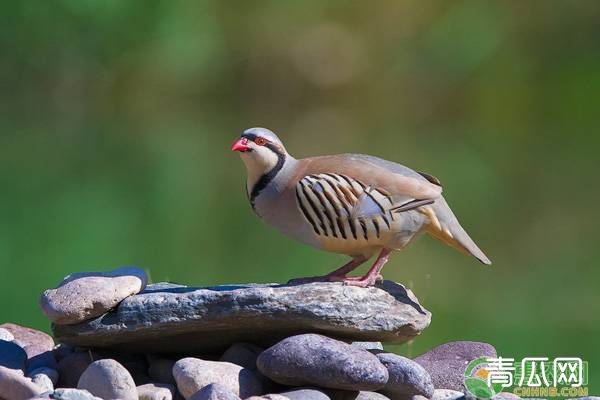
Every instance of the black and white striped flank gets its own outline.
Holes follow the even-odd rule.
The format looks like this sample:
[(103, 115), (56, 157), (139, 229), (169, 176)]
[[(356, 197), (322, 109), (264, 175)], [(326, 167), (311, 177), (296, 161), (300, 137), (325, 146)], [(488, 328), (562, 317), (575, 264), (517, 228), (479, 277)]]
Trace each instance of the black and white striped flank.
[(380, 190), (371, 188), (359, 181), (342, 174), (326, 174), (309, 175), (300, 180), (296, 186), (297, 203), (302, 213), (317, 235), (350, 240), (369, 240), (380, 237), (383, 233), (389, 231), (394, 217), (390, 211), (394, 206), (390, 195)]

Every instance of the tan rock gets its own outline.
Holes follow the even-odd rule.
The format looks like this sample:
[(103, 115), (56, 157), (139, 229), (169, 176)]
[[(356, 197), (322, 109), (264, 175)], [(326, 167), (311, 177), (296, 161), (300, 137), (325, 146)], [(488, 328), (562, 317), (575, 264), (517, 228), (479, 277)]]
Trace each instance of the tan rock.
[(252, 371), (228, 362), (212, 361), (207, 361), (196, 358), (189, 357), (180, 360), (176, 362), (173, 368), (173, 374), (179, 391), (186, 399), (190, 399), (193, 395), (205, 387), (213, 383), (221, 384), (224, 387), (236, 395), (245, 398), (254, 395), (258, 395), (262, 393), (262, 382)]
[(45, 391), (40, 387), (24, 376), (21, 371), (11, 369), (0, 366), (0, 392), (4, 400), (26, 400), (39, 395)]
[[(240, 397), (227, 388), (222, 385), (218, 383), (213, 383), (206, 386), (192, 396), (189, 400), (240, 400)], [(255, 395), (250, 397), (256, 397)]]
[(56, 324), (75, 324), (101, 315), (115, 307), (125, 298), (139, 292), (145, 288), (148, 279), (145, 271), (134, 267), (124, 267), (108, 272), (94, 272), (78, 273), (67, 276), (57, 288), (47, 290), (41, 295), (40, 305), (45, 315)]
[(172, 400), (174, 396), (175, 390), (173, 385), (168, 384), (152, 383), (137, 386), (138, 396), (139, 400)]
[(136, 386), (133, 379), (130, 374), (121, 364), (114, 360), (110, 359), (103, 359), (91, 363), (81, 376), (78, 383), (78, 389), (83, 389), (98, 397), (108, 400), (118, 399), (123, 400), (138, 400), (138, 395)]
[(11, 333), (16, 341), (23, 347), (30, 345), (35, 344), (47, 350), (52, 350), (54, 347), (54, 341), (51, 336), (41, 331), (11, 323), (5, 323), (0, 325), (0, 328), (4, 329)]

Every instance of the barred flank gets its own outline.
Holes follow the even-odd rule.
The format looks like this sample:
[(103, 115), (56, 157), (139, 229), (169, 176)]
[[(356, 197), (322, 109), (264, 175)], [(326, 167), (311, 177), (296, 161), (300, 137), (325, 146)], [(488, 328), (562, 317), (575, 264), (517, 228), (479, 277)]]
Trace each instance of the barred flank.
[[(389, 212), (392, 202), (389, 195), (378, 190), (369, 188), (363, 183), (344, 175), (327, 173), (327, 174), (310, 175), (303, 178), (296, 186), (296, 196), (299, 209), (317, 236), (341, 238), (345, 240), (371, 240), (375, 238), (380, 238), (382, 233), (389, 231), (391, 227), (390, 218), (394, 218)], [(360, 217), (354, 217), (351, 212), (363, 196), (367, 196), (381, 211), (372, 216)]]

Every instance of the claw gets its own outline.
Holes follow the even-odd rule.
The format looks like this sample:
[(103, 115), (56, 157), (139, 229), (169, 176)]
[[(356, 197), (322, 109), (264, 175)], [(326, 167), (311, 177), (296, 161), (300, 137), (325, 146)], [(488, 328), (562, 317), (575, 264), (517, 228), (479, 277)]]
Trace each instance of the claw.
[(364, 287), (374, 286), (376, 283), (376, 279), (368, 278), (364, 279), (350, 280), (348, 279), (343, 281), (344, 285), (360, 287), (366, 288)]
[[(350, 277), (345, 277), (345, 280), (354, 281), (366, 280), (365, 279), (365, 277), (361, 276), (354, 276)], [(375, 282), (382, 282), (384, 279), (382, 275), (380, 274), (378, 274), (375, 278)]]

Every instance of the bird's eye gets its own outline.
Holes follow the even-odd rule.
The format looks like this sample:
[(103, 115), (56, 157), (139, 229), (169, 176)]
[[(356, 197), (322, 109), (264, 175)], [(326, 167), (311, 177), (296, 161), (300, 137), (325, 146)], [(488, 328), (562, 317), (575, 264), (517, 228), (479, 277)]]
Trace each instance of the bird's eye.
[(266, 139), (265, 139), (261, 137), (257, 137), (255, 140), (255, 143), (260, 146), (264, 146), (267, 142)]

